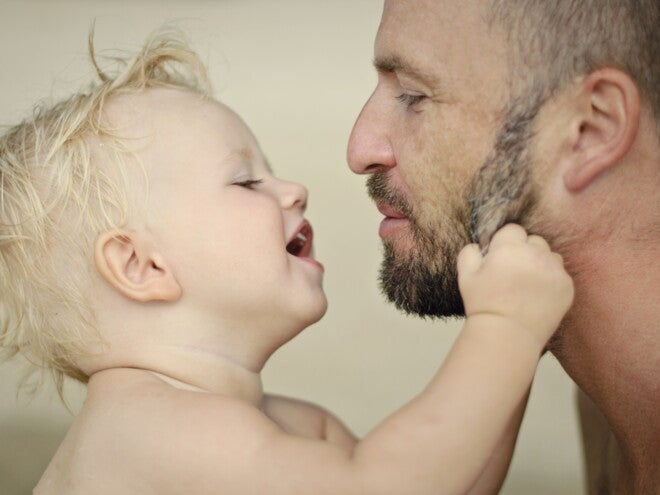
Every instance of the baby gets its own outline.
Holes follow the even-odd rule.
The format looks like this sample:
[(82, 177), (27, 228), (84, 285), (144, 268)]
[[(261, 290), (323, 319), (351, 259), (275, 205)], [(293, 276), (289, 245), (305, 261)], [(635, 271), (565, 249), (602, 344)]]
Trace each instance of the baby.
[(313, 258), (311, 225), (303, 218), (308, 194), (303, 186), (274, 177), (251, 131), (232, 110), (211, 98), (203, 65), (184, 44), (161, 33), (151, 37), (141, 51), (112, 79), (99, 70), (101, 82), (84, 93), (37, 112), (32, 119), (9, 130), (0, 139), (0, 344), (11, 352), (20, 352), (53, 374), (60, 388), (65, 375), (87, 382), (87, 399), (35, 490), (35, 494), (239, 494), (382, 495), (495, 493), (505, 476), (524, 401), (543, 348), (572, 302), (573, 288), (559, 256), (551, 252), (545, 241), (512, 224), (495, 234), (485, 258), (475, 244), (465, 247), (458, 260), (459, 280), (467, 317), (454, 347), (425, 390), (359, 441), (332, 414), (305, 402), (265, 394), (259, 373), (274, 351), (324, 315), (323, 266)]

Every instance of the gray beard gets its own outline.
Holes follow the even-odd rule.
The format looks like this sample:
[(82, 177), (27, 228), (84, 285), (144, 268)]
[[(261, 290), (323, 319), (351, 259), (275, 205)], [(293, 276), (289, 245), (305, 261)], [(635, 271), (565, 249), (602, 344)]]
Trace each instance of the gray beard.
[(479, 169), (463, 204), (454, 205), (454, 225), (442, 225), (436, 230), (445, 234), (445, 240), (435, 235), (433, 227), (419, 225), (409, 204), (388, 187), (385, 173), (373, 174), (366, 183), (371, 198), (389, 203), (408, 217), (414, 247), (405, 256), (397, 253), (391, 243), (384, 241), (384, 255), (379, 278), (382, 291), (397, 308), (409, 314), (445, 318), (464, 316), (464, 308), (458, 285), (456, 258), (462, 247), (471, 242), (478, 242), (485, 251), (495, 231), (507, 223), (514, 222), (524, 225), (536, 203), (533, 184), (530, 175), (532, 160), (529, 150), (534, 121), (545, 99), (541, 94), (531, 93), (511, 101), (505, 114), (504, 124), (499, 131), (493, 149)]

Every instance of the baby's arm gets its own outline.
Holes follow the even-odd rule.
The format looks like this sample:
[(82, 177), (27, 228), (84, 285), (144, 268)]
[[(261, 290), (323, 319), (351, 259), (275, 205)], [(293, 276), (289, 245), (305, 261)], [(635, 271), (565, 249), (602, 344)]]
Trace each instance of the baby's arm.
[(223, 493), (265, 493), (272, 494), (311, 493), (315, 495), (466, 494), (479, 478), (529, 389), (541, 351), (572, 301), (572, 284), (559, 257), (551, 253), (544, 241), (537, 237), (529, 236), (518, 226), (506, 226), (494, 237), (488, 255), (483, 259), (476, 246), (468, 246), (459, 257), (459, 280), (467, 315), (463, 330), (439, 371), (422, 393), (379, 425), (352, 449), (290, 434), (256, 410), (245, 405), (223, 406), (214, 411), (200, 407), (186, 407), (189, 429), (181, 438), (201, 438), (193, 445), (184, 444), (178, 449), (183, 473), (196, 473), (205, 483)]
[[(541, 238), (527, 235), (520, 226), (509, 225), (497, 233), (491, 244), (489, 253), (484, 259), (475, 244), (466, 247), (459, 257), (459, 282), (467, 316), (463, 329), (441, 368), (422, 394), (383, 423), (356, 447), (355, 457), (379, 458), (384, 472), (395, 469), (394, 452), (403, 458), (414, 459), (420, 489), (410, 491), (416, 493), (466, 493), (476, 480), (494, 450), (514, 412), (528, 391), (541, 352), (571, 303), (573, 294), (572, 283), (565, 271), (560, 257), (552, 253)], [(406, 492), (402, 483), (401, 493)]]
[[(528, 393), (521, 402), (512, 415), (504, 433), (498, 442), (496, 447), (476, 483), (470, 490), (467, 495), (480, 495), (498, 493), (503, 483), (509, 468), (519, 430), (527, 403), (529, 395)], [(543, 241), (535, 237), (531, 237), (532, 242), (537, 242), (542, 246), (546, 245)]]
[(501, 488), (504, 483), (510, 465), (521, 424), (527, 404), (529, 394), (528, 392), (514, 412), (508, 424), (505, 428), (505, 432), (499, 439), (495, 448), (478, 478), (466, 495), (490, 495), (499, 493)]

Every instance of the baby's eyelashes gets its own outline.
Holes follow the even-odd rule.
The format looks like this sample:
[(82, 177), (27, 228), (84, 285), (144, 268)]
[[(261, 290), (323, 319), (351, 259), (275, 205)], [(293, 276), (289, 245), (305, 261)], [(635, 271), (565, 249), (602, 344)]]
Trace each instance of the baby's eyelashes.
[(233, 185), (237, 185), (249, 189), (253, 189), (258, 185), (262, 183), (263, 183), (263, 179), (248, 179), (239, 181), (233, 183)]

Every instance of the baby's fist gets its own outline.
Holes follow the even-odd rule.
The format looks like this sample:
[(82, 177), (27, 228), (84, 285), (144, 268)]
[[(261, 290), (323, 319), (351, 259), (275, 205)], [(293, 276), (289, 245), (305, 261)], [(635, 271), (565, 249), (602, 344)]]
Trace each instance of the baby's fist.
[(544, 239), (534, 235), (528, 236), (523, 227), (511, 223), (498, 231), (492, 239), (488, 253), (483, 257), (476, 243), (466, 246), (458, 256), (459, 285), (465, 308), (466, 317), (480, 314), (508, 318), (513, 325), (520, 326), (540, 340), (541, 347), (545, 345), (558, 326), (572, 302), (574, 293), (572, 280), (565, 270), (561, 256), (552, 252)]

